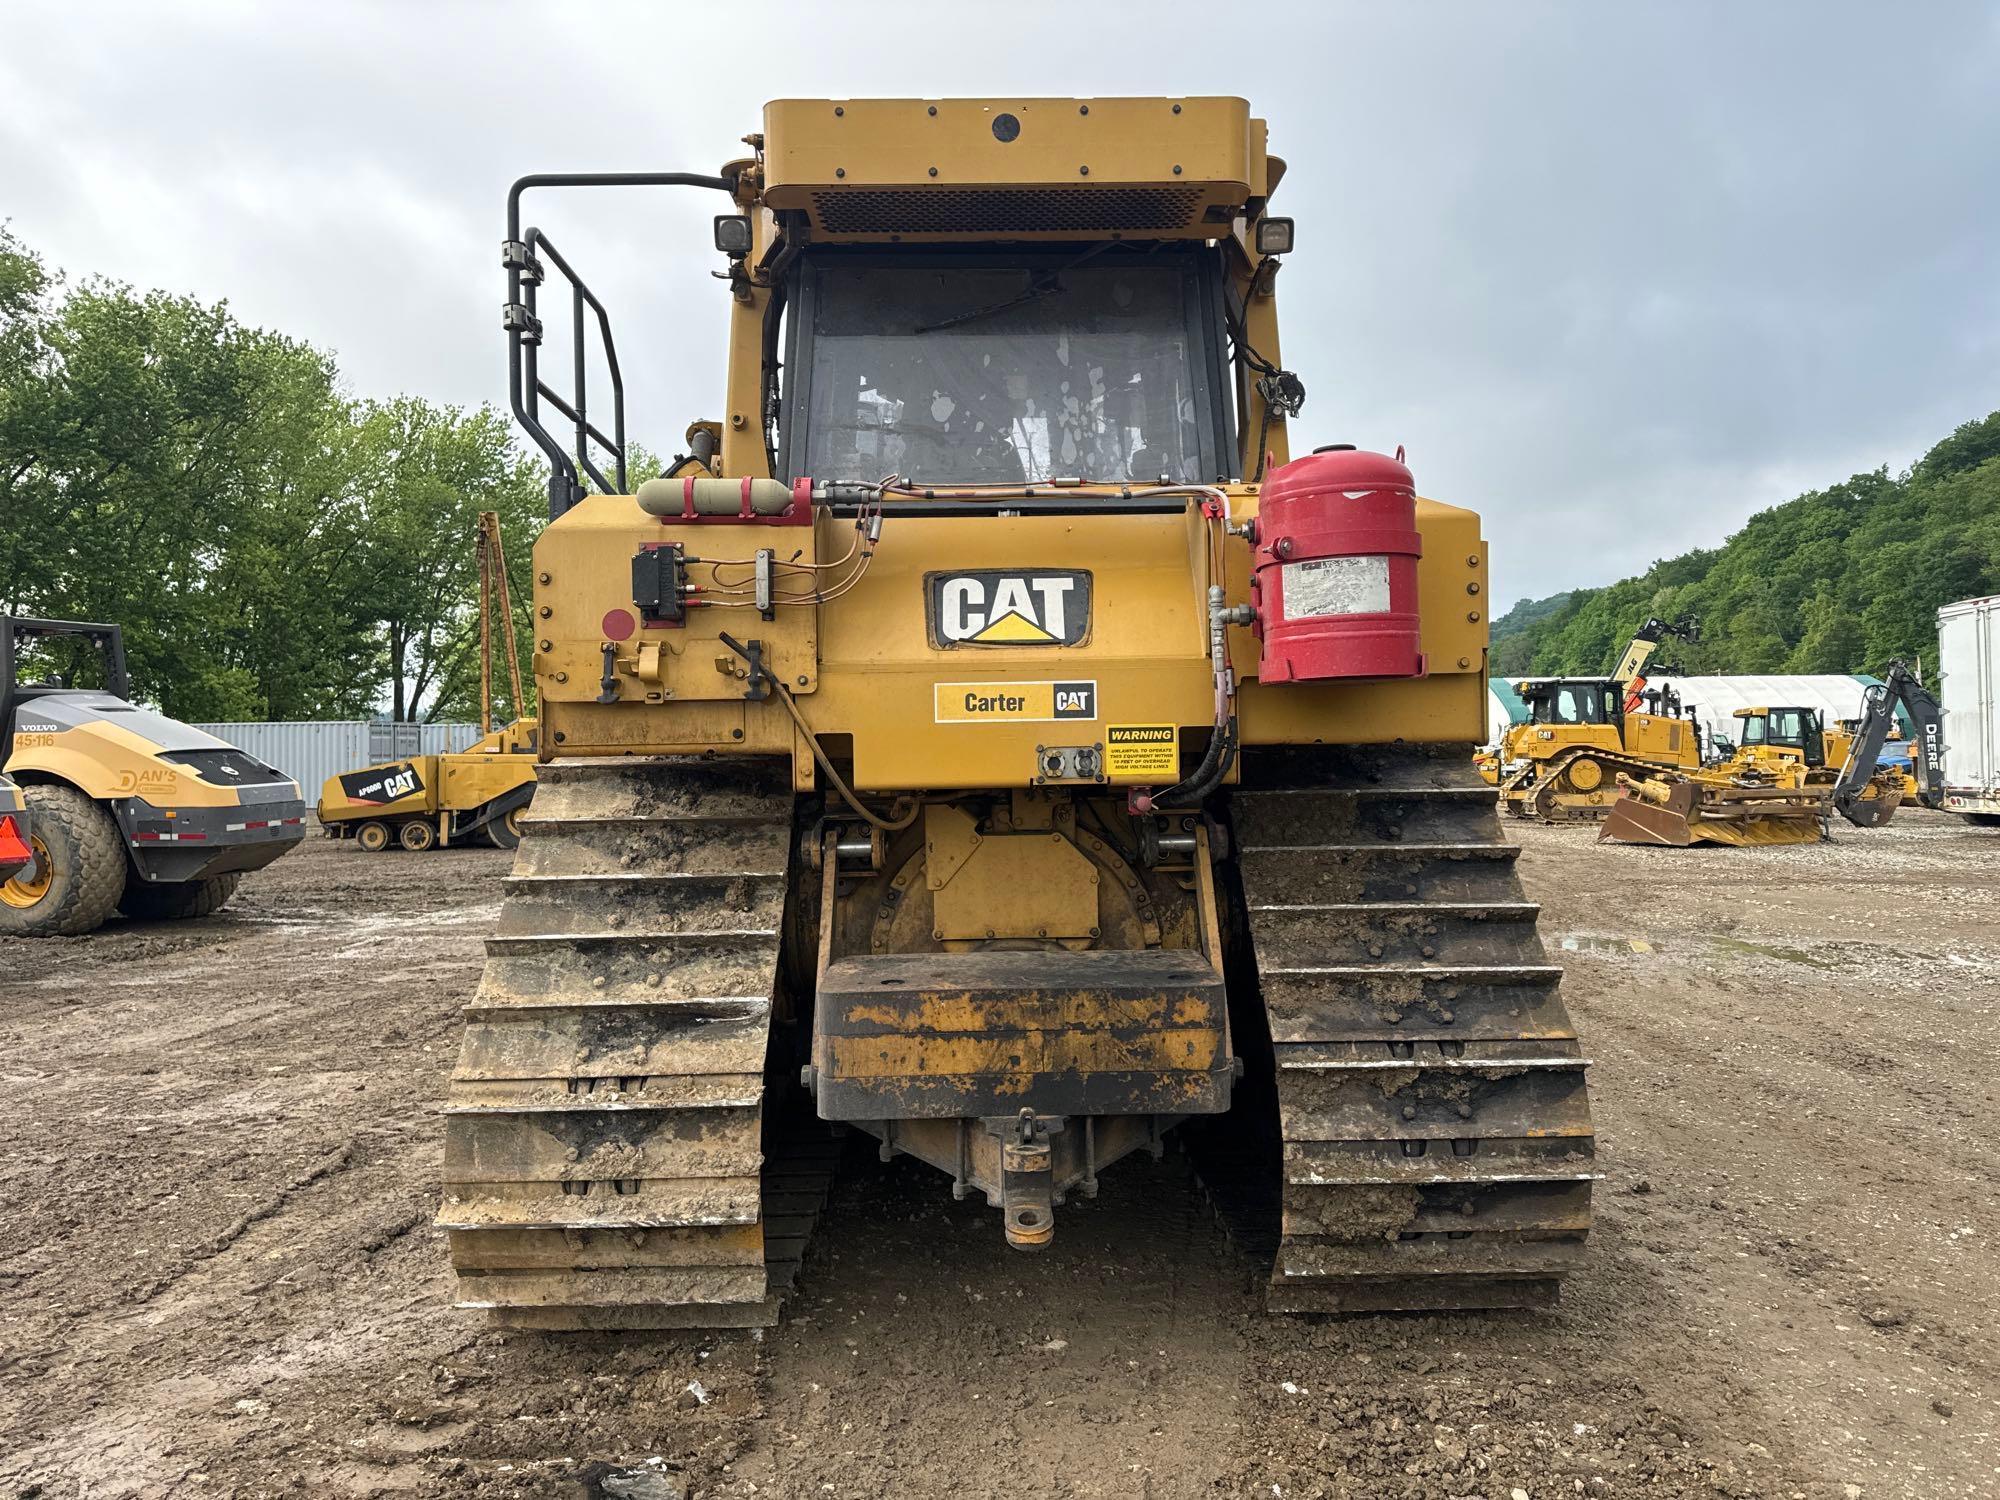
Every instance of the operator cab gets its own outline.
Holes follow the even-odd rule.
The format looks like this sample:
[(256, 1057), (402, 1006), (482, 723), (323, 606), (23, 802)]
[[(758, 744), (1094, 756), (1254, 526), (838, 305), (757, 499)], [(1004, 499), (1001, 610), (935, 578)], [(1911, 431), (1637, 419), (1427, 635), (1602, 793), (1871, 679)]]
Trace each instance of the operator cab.
[(1097, 482), (1192, 485), (1234, 478), (1235, 452), (1225, 373), (1223, 266), (1220, 249), (1200, 244), (1130, 245), (1108, 240), (1082, 251), (886, 250), (875, 247), (819, 247), (801, 256), (784, 282), (787, 338), (777, 436), (779, 475), (868, 484), (895, 473), (926, 483), (1017, 485), (1074, 477)]
[(1529, 706), (1533, 723), (1547, 725), (1602, 725), (1616, 723), (1623, 716), (1617, 684), (1607, 679), (1550, 679), (1522, 682), (1516, 691)]
[(1734, 715), (1744, 726), (1738, 742), (1745, 749), (1762, 746), (1799, 751), (1809, 766), (1824, 764), (1824, 737), (1819, 712), (1815, 709), (1795, 706), (1746, 708), (1737, 710)]

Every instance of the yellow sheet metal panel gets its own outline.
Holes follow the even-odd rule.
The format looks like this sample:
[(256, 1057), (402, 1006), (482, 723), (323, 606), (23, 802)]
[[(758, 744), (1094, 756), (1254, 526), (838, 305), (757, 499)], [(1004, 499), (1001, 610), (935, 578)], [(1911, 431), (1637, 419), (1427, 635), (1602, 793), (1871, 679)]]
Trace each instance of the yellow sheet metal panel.
[(1262, 188), (1266, 174), (1246, 102), (1237, 98), (1185, 98), (877, 100), (779, 100), (765, 106), (765, 205), (809, 213), (817, 238), (931, 240), (1083, 238), (1125, 233), (1148, 237), (1214, 238), (1227, 233), (1235, 212)]
[(992, 834), (980, 837), (968, 857), (943, 883), (933, 886), (934, 936), (944, 942), (1020, 939), (1080, 939), (1094, 935), (1098, 928), (1098, 873), (1091, 860), (1059, 832)]
[(1484, 688), (1465, 674), (1440, 675), (1417, 679), (1318, 684), (1245, 685), (1239, 696), (1241, 735), (1245, 745), (1384, 744), (1400, 740), (1421, 744), (1474, 744), (1484, 735)]
[[(96, 718), (76, 726), (46, 731), (18, 730), (13, 738), (11, 754), (4, 758), (10, 774), (20, 779), (27, 773), (41, 773), (66, 781), (97, 801), (136, 796), (158, 807), (217, 808), (240, 806), (240, 794), (233, 788), (210, 785), (185, 767), (163, 758), (156, 743), (107, 718)], [(24, 713), (16, 721), (34, 722)]]
[[(597, 701), (603, 690), (604, 644), (616, 646), (615, 683), (622, 704), (676, 704), (742, 700), (746, 665), (719, 640), (722, 633), (762, 643), (766, 665), (797, 693), (812, 693), (817, 679), (817, 609), (781, 603), (771, 621), (761, 619), (748, 594), (756, 551), (767, 547), (796, 568), (780, 573), (780, 598), (811, 597), (814, 576), (799, 569), (817, 560), (812, 525), (666, 524), (641, 510), (632, 497), (590, 497), (547, 527), (534, 545), (537, 680), (544, 706)], [(632, 603), (632, 564), (642, 547), (675, 544), (700, 562), (689, 564), (689, 578), (703, 600), (680, 626), (647, 626)], [(563, 715), (544, 712), (560, 730)]]
[(471, 753), (438, 757), (438, 807), (455, 812), (468, 811), (535, 780), (535, 757), (526, 755), (484, 754)]
[(1626, 748), (1637, 754), (1690, 767), (1701, 764), (1694, 722), (1680, 717), (1643, 714), (1634, 714), (1627, 717), (1625, 723)]
[[(1213, 715), (1197, 578), (1203, 562), (1191, 554), (1192, 531), (1181, 516), (895, 518), (888, 523), (867, 579), (823, 613), (821, 691), (806, 709), (816, 729), (852, 735), (856, 778), (865, 788), (1023, 786), (1036, 775), (1041, 746), (1100, 746), (1109, 722), (1205, 722)], [(979, 606), (991, 614), (1001, 578), (1015, 577), (1035, 623), (1061, 626), (1060, 635), (993, 644), (934, 645), (930, 613), (964, 604), (950, 584), (976, 575), (986, 579)], [(1047, 615), (1033, 581), (1051, 570), (1088, 575), (1062, 595), (1063, 619)], [(1087, 596), (1088, 620), (1074, 618)], [(1053, 644), (1075, 635), (1076, 646)]]
[[(851, 522), (820, 517), (814, 527), (664, 526), (623, 497), (595, 497), (550, 526), (536, 545), (537, 673), (550, 730), (544, 754), (711, 749), (806, 755), (780, 704), (744, 701), (744, 665), (717, 637), (755, 638), (819, 735), (850, 737), (856, 785), (871, 790), (1031, 785), (1046, 747), (1107, 747), (1109, 726), (1179, 726), (1183, 742), (1212, 723), (1212, 691), (1201, 612), (1208, 529), (1184, 516), (891, 517), (866, 572), (843, 589), (844, 569), (824, 574), (822, 587), (839, 596), (819, 608), (781, 607), (772, 622), (745, 608), (695, 608), (682, 628), (639, 627), (616, 647), (618, 703), (599, 706), (606, 616), (631, 609), (630, 559), (643, 543), (678, 540), (705, 562), (690, 571), (697, 586), (747, 579), (745, 561), (762, 545), (807, 561), (846, 557), (855, 535)], [(1423, 500), (1417, 517), (1426, 542), (1418, 574), (1426, 680), (1257, 686), (1257, 638), (1242, 627), (1229, 630), (1246, 743), (1380, 743), (1398, 739), (1477, 742), (1485, 736), (1486, 550), (1472, 512)], [(1232, 541), (1227, 558), (1231, 601), (1248, 598), (1249, 547)], [(1110, 779), (1125, 784), (1158, 779), (1138, 762), (1121, 759)], [(1254, 492), (1241, 488), (1232, 503), (1238, 516), (1255, 513)], [(946, 631), (935, 616), (947, 607), (958, 616)]]

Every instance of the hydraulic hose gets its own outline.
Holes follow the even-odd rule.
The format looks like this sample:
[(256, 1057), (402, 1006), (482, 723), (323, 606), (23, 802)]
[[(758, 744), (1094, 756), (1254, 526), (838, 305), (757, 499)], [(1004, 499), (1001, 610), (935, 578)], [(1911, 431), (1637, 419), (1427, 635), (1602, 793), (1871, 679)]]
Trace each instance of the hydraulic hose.
[(772, 686), (809, 746), (816, 761), (836, 791), (856, 815), (883, 832), (899, 831), (913, 825), (922, 810), (922, 803), (914, 799), (899, 799), (898, 807), (908, 804), (907, 810), (900, 815), (885, 819), (866, 808), (848, 784), (839, 774), (820, 746), (813, 731), (798, 708), (789, 689), (773, 679)]

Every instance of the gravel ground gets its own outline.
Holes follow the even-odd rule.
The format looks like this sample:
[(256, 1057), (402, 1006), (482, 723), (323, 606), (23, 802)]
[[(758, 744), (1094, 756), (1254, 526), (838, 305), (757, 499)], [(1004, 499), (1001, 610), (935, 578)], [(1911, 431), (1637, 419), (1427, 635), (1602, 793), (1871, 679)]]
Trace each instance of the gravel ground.
[(434, 1112), (508, 857), (487, 850), (369, 856), (316, 841), (250, 880), (227, 913), (193, 924), (113, 927), (89, 939), (0, 946), (0, 1495), (51, 1497), (329, 1495), (660, 1497), (1437, 1497), (1674, 1496), (1932, 1497), (1994, 1494), (2000, 1260), (1991, 1157), (1993, 1012), (2000, 997), (2000, 835), (1906, 812), (1887, 828), (1804, 849), (1663, 851), (1596, 846), (1587, 830), (1522, 828), (1523, 868), (1591, 1054), (1605, 1181), (1589, 1258), (1555, 1313), (1271, 1322), (1255, 1311), (1252, 1271), (1213, 1228), (1178, 1156), (1113, 1169), (1098, 1202), (1066, 1209), (1055, 1248), (1036, 1258), (1005, 1251), (995, 1217), (908, 1162), (848, 1161), (786, 1324), (762, 1337), (497, 1335), (449, 1309), (442, 1243), (430, 1231), (441, 1131)]

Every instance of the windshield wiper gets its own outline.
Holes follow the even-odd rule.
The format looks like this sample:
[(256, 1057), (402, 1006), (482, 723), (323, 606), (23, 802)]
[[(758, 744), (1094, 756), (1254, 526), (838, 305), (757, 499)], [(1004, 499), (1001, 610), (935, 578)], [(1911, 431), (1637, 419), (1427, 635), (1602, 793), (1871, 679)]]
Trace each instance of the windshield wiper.
[(1112, 247), (1115, 241), (1105, 241), (1056, 268), (1036, 274), (1023, 292), (1003, 301), (930, 324), (917, 326), (912, 332), (920, 334), (952, 328), (988, 318), (1061, 289), (1060, 278), (1064, 273), (1079, 266)]

